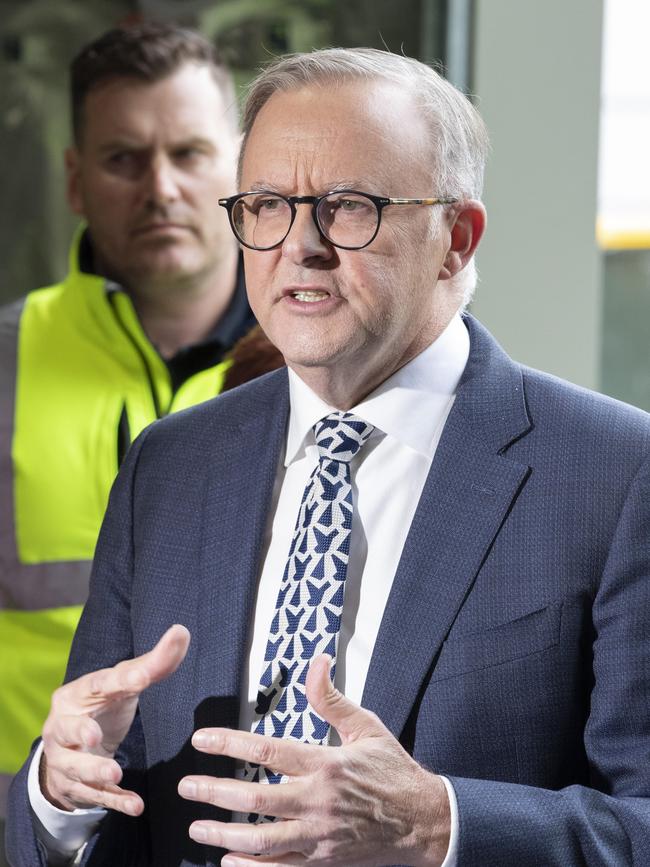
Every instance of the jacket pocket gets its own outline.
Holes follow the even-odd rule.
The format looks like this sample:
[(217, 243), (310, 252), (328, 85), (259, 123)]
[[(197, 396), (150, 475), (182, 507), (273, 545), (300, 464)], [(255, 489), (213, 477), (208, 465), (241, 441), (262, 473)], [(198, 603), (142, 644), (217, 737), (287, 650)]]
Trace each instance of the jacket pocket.
[(459, 634), (452, 633), (443, 646), (431, 679), (435, 681), (502, 664), (544, 651), (559, 643), (562, 611), (562, 602), (557, 602), (485, 631)]

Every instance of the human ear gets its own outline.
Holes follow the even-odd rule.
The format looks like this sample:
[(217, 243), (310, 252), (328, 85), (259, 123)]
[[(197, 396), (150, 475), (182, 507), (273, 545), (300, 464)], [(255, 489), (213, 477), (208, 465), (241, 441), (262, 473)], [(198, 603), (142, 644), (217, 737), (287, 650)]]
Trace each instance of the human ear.
[(473, 256), (484, 232), (486, 224), (486, 212), (482, 203), (476, 200), (465, 200), (457, 207), (451, 209), (452, 219), (450, 227), (450, 244), (439, 275), (439, 279), (449, 279), (461, 271)]
[(66, 177), (66, 192), (68, 204), (73, 212), (80, 216), (84, 216), (83, 198), (81, 192), (81, 180), (80, 159), (78, 151), (76, 147), (70, 147), (66, 149), (64, 157)]

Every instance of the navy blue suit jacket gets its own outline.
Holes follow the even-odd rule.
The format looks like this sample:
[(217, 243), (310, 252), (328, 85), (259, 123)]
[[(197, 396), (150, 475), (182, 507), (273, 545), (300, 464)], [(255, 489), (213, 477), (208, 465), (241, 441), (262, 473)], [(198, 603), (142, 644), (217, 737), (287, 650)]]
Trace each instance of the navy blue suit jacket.
[[(458, 798), (460, 825), (459, 867), (491, 865), (649, 865), (650, 856), (650, 420), (646, 414), (512, 362), (478, 323), (467, 317), (472, 350), (405, 545), (370, 666), (363, 699), (422, 765), (450, 776)], [(68, 679), (148, 650), (172, 622), (183, 622), (193, 635), (187, 659), (173, 677), (147, 690), (120, 754), (128, 784), (141, 790), (148, 808), (138, 821), (110, 813), (86, 851), (88, 865), (218, 865), (220, 853), (191, 843), (186, 830), (193, 818), (213, 816), (215, 810), (181, 800), (175, 788), (186, 773), (229, 774), (230, 762), (194, 752), (188, 740), (197, 726), (237, 725), (241, 679), (270, 498), (285, 439), (288, 405), (287, 373), (282, 370), (149, 428), (134, 445), (116, 483), (98, 547), (89, 597), (72, 649)], [(31, 827), (24, 769), (16, 780), (10, 797), (9, 852), (16, 867), (45, 864)]]

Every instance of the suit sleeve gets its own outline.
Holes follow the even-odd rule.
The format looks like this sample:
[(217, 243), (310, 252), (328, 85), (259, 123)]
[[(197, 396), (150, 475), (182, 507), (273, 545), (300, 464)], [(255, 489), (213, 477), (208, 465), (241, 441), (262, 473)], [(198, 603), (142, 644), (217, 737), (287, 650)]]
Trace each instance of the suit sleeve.
[[(132, 523), (134, 482), (141, 451), (147, 435), (146, 430), (135, 442), (129, 452), (111, 492), (109, 503), (97, 544), (91, 577), (89, 598), (81, 617), (72, 646), (65, 681), (69, 681), (91, 671), (110, 666), (133, 655), (130, 613), (130, 597), (133, 567), (133, 532)], [(86, 846), (81, 865), (119, 864), (128, 867), (149, 864), (146, 842), (145, 816), (134, 819), (110, 810)], [(44, 847), (36, 838), (28, 794), (28, 768), (38, 740), (29, 757), (12, 783), (9, 794), (6, 839), (7, 854), (13, 867), (47, 867), (47, 857)], [(124, 769), (123, 786), (139, 792), (146, 802), (144, 746), (139, 718), (137, 714), (133, 725), (115, 757)]]
[(558, 792), (508, 783), (450, 777), (457, 797), (459, 818), (458, 867), (492, 864), (508, 867), (540, 865), (607, 867), (624, 864), (645, 867), (650, 863), (650, 461), (646, 460), (631, 483), (615, 532), (600, 585), (593, 604), (593, 685), (590, 712), (583, 736), (591, 773), (591, 786), (570, 786)]

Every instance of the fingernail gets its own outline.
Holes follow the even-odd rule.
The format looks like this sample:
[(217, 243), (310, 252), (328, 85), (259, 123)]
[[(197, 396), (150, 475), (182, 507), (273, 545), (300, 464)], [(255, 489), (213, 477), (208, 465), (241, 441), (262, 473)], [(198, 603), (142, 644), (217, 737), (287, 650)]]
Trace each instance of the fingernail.
[(191, 798), (195, 798), (198, 793), (198, 788), (197, 783), (189, 779), (185, 779), (180, 782), (179, 789), (180, 794), (187, 797)]
[(189, 831), (190, 837), (198, 842), (206, 842), (208, 838), (208, 834), (207, 830), (204, 826), (199, 823), (195, 823), (190, 826)]
[(221, 867), (238, 867), (238, 860), (227, 855), (221, 861)]
[(137, 816), (140, 811), (140, 806), (139, 802), (133, 799), (129, 799), (125, 805), (126, 810), (129, 815)]
[(205, 748), (209, 746), (211, 741), (210, 736), (206, 732), (202, 731), (197, 731), (192, 738), (192, 742), (195, 747), (201, 748)]

